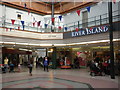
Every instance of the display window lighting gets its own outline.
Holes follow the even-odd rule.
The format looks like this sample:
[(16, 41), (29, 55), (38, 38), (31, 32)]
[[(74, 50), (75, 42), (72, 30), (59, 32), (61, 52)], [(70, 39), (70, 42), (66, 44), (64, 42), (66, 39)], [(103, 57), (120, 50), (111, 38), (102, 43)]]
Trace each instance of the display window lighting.
[(28, 49), (19, 48), (19, 50), (28, 51)]
[[(109, 42), (109, 40), (101, 40), (97, 41), (93, 41), (87, 42), (76, 43), (66, 44), (69, 45), (76, 45), (83, 44), (87, 44), (100, 43)], [(113, 41), (119, 41), (120, 39), (113, 39)]]
[(15, 44), (15, 42), (2, 42), (5, 44)]
[(68, 44), (54, 44), (54, 46), (66, 46)]
[(31, 51), (33, 50), (29, 50), (27, 51)]
[(39, 46), (41, 45), (39, 44), (29, 44), (27, 45)]
[(16, 49), (14, 48), (6, 48), (9, 49)]
[(24, 45), (28, 45), (28, 43), (17, 43), (15, 44)]
[(50, 51), (53, 52), (53, 49), (51, 47)]
[(113, 41), (120, 41), (120, 39), (113, 39)]
[(40, 46), (52, 46), (52, 44), (40, 44)]

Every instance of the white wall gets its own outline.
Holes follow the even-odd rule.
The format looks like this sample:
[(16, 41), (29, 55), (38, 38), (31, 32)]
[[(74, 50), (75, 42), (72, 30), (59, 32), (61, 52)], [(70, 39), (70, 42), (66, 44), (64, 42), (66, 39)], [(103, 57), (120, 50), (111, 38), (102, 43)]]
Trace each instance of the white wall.
[[(119, 10), (118, 15), (120, 15), (120, 1), (117, 3), (119, 4), (118, 7)], [(120, 17), (119, 20), (120, 22)]]
[(0, 26), (2, 26), (2, 5), (0, 5)]
[[(108, 3), (106, 2), (101, 2), (97, 4), (91, 6), (91, 9), (90, 14), (88, 11), (88, 18), (95, 17), (93, 16), (98, 16), (103, 14), (108, 13)], [(75, 22), (79, 20), (82, 20), (82, 12), (87, 11), (87, 9), (85, 8), (80, 9), (81, 11), (80, 16), (77, 15), (76, 11), (74, 11), (70, 13), (64, 15), (64, 24), (69, 24), (67, 23)], [(119, 10), (118, 9), (118, 3), (117, 1), (115, 5), (113, 2), (113, 11)]]
[(0, 16), (1, 18), (2, 16), (2, 5), (0, 3), (0, 13), (1, 11)]
[[(7, 22), (11, 23), (11, 19), (17, 20), (15, 22), (15, 24), (20, 24), (20, 26), (21, 24), (20, 29), (22, 29), (22, 25), (20, 21), (24, 21), (25, 21), (25, 25), (27, 26), (31, 26), (33, 28), (27, 27), (25, 27), (25, 30), (36, 31), (36, 30), (41, 32), (42, 30), (43, 32), (42, 28), (46, 28), (44, 26), (44, 24), (48, 24), (48, 28), (51, 28), (51, 15), (47, 15), (43, 16), (36, 14), (30, 13), (29, 16), (27, 11), (25, 11), (13, 8), (6, 6), (5, 7), (0, 4), (0, 17), (5, 16), (6, 16), (6, 22)], [(63, 26), (63, 18), (61, 22), (57, 17), (60, 15), (55, 15), (56, 19), (55, 17), (55, 27), (58, 28), (58, 26)], [(10, 24), (11, 25), (5, 25), (9, 28), (13, 28), (18, 29), (18, 25), (15, 26), (14, 24), (14, 26)], [(40, 26), (38, 29), (37, 26), (37, 22), (40, 21), (41, 21), (41, 29)], [(20, 20), (17, 18), (17, 14), (20, 14), (21, 16), (21, 20)], [(33, 22), (34, 22), (37, 21), (35, 24), (35, 26), (33, 26)], [(46, 20), (47, 17), (47, 22)], [(3, 15), (4, 14), (6, 15)]]
[[(17, 18), (17, 14), (19, 14), (21, 15), (21, 20), (26, 22), (24, 23), (27, 25), (26, 21), (27, 22), (31, 22), (31, 26), (32, 24), (36, 19), (36, 21), (43, 21), (44, 17), (43, 19), (43, 16), (31, 13), (28, 15), (28, 12), (16, 9), (10, 7), (6, 7), (6, 17), (7, 19), (11, 19), (20, 20)], [(19, 13), (19, 12), (20, 12), (21, 13)], [(34, 19), (35, 17), (35, 20)], [(36, 23), (36, 25), (37, 25), (37, 24)]]
[(17, 12), (20, 12), (21, 16), (21, 20), (28, 22), (33, 22), (33, 18), (34, 16), (36, 21), (40, 21), (43, 20), (43, 16), (35, 14), (32, 13), (33, 16), (31, 16), (31, 12), (28, 16), (28, 12), (16, 9), (10, 7), (6, 7), (6, 18), (8, 19), (12, 19), (19, 20), (17, 18), (17, 14), (20, 14)]
[[(38, 22), (39, 21), (43, 21), (44, 19), (44, 17), (40, 15), (32, 13), (29, 14), (29, 16), (27, 11), (25, 11), (13, 8), (6, 6), (5, 7), (0, 4), (0, 17), (5, 16), (5, 17), (7, 20), (5, 21), (11, 23), (11, 19), (17, 20), (15, 22), (15, 24), (19, 24), (22, 25), (20, 21), (25, 21), (25, 25), (28, 26), (30, 26), (34, 28), (30, 29), (28, 29), (33, 31), (36, 30), (37, 26), (37, 22), (35, 25), (35, 27), (33, 27), (33, 24), (32, 23), (36, 21)], [(19, 26), (14, 26), (14, 27), (11, 25), (8, 26), (8, 27), (17, 29), (18, 27)], [(17, 14), (20, 14), (21, 16), (21, 20), (17, 18)], [(44, 24), (44, 22), (41, 22), (42, 27)]]
[(4, 22), (5, 14), (4, 10), (5, 12), (5, 5), (1, 5), (0, 3), (0, 25), (1, 27)]

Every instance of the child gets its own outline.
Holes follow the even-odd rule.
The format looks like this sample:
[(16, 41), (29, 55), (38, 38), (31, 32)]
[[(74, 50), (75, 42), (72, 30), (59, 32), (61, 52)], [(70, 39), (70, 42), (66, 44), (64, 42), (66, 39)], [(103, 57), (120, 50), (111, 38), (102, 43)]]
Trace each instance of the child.
[(18, 64), (18, 72), (21, 72), (21, 66), (22, 65)]

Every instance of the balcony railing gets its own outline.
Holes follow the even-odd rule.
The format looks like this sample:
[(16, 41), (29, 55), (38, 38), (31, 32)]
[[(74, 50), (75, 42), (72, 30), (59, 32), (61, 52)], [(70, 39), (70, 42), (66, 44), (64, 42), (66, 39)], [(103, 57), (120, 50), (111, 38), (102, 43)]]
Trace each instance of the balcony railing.
[[(66, 32), (75, 30), (77, 28), (82, 29), (80, 28), (84, 29), (83, 28), (95, 26), (100, 25), (107, 24), (109, 21), (108, 13), (105, 13), (105, 14), (89, 18), (86, 20), (83, 21), (88, 21), (84, 23), (81, 22), (84, 20), (75, 21), (77, 22), (72, 22), (68, 24), (63, 25), (61, 30), (60, 31), (57, 25), (57, 29), (55, 25), (54, 32)], [(21, 30), (22, 28), (23, 30), (23, 27), (20, 21), (21, 20), (16, 20), (14, 25), (12, 25), (11, 20), (12, 19), (7, 19), (3, 17), (0, 17), (0, 27), (12, 28), (17, 29), (18, 29), (19, 26)], [(51, 25), (48, 25), (48, 27), (46, 29), (41, 27), (41, 28), (36, 26), (34, 27), (31, 25), (29, 25), (33, 22), (25, 22), (24, 26), (25, 24), (24, 30), (36, 32), (51, 32)], [(118, 11), (114, 11), (113, 14), (113, 22), (115, 22), (120, 21), (120, 10), (116, 10)], [(67, 30), (65, 30), (65, 27), (67, 27)]]
[[(87, 21), (89, 22), (82, 23), (83, 20), (81, 20), (74, 22), (64, 25), (64, 27), (68, 27), (68, 30), (66, 31), (72, 31), (76, 29), (77, 28), (81, 29), (94, 26), (101, 25), (109, 23), (109, 20), (108, 13), (105, 13), (105, 14), (93, 17), (89, 18), (86, 20), (83, 21)], [(113, 22), (115, 22), (120, 21), (120, 13), (119, 15), (120, 10), (116, 10), (118, 11), (114, 11), (113, 14)], [(85, 26), (87, 27), (82, 27)]]

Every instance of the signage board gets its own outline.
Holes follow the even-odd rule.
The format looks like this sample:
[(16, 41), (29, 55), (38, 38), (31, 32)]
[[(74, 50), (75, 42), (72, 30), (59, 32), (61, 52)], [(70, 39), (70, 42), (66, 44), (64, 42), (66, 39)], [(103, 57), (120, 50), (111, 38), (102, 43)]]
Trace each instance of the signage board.
[(108, 26), (99, 26), (101, 27), (96, 27), (90, 28), (80, 29), (79, 31), (75, 31), (64, 33), (63, 37), (64, 39), (69, 38), (77, 37), (90, 35), (97, 34), (104, 33), (108, 31)]
[(74, 37), (82, 36), (94, 34), (103, 33), (108, 31), (108, 26), (103, 26), (101, 27), (96, 27), (89, 29), (87, 28), (79, 31), (71, 32), (71, 36)]

